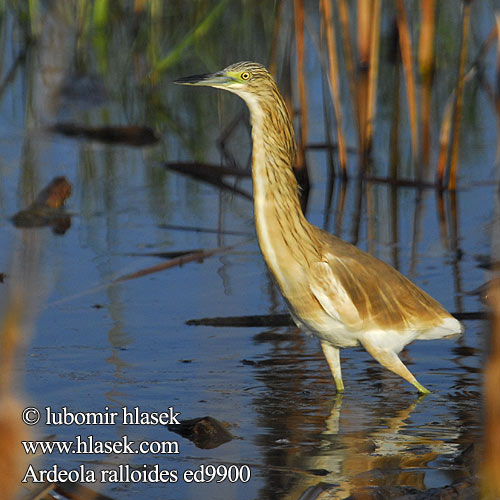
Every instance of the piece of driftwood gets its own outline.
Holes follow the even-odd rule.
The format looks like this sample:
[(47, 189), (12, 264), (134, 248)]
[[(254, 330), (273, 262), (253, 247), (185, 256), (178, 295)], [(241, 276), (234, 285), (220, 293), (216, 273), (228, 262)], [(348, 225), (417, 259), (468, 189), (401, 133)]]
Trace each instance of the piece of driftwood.
[(29, 207), (16, 213), (11, 219), (14, 225), (19, 228), (34, 228), (51, 226), (54, 234), (63, 234), (71, 227), (71, 217), (62, 209), (67, 198), (71, 195), (72, 189), (71, 185), (64, 176), (60, 176), (53, 179), (38, 195)]
[(192, 319), (185, 322), (189, 325), (202, 326), (227, 327), (279, 327), (294, 326), (294, 322), (289, 314), (285, 313), (286, 314), (261, 315), (245, 316), (223, 317)]
[(142, 269), (138, 271), (125, 275), (119, 277), (112, 281), (115, 283), (122, 282), (152, 274), (166, 269), (183, 265), (189, 262), (196, 261), (202, 262), (204, 259), (220, 253), (224, 253), (234, 248), (234, 246), (227, 246), (225, 247), (219, 247), (214, 249), (195, 251), (179, 257), (170, 259), (169, 261)]
[(159, 224), (158, 227), (164, 229), (179, 231), (184, 231), (202, 233), (218, 234), (222, 235), (241, 236), (253, 237), (254, 233), (247, 232), (241, 231), (225, 230), (218, 228), (206, 228), (195, 226), (180, 225), (168, 224)]
[[(288, 313), (282, 314), (261, 315), (241, 316), (219, 317), (192, 319), (186, 321), (186, 325), (202, 326), (225, 327), (282, 327), (295, 326), (294, 321)], [(473, 312), (453, 313), (453, 316), (460, 320), (484, 320), (490, 317), (488, 312), (477, 311)]]
[(99, 142), (111, 144), (121, 144), (138, 147), (152, 145), (158, 142), (159, 138), (152, 128), (144, 126), (106, 126), (94, 127), (69, 123), (58, 123), (49, 128), (50, 131), (70, 137), (80, 137)]
[(236, 186), (231, 185), (224, 180), (224, 177), (230, 176), (240, 178), (250, 177), (250, 172), (235, 168), (207, 164), (193, 163), (188, 163), (168, 162), (163, 165), (168, 169), (214, 186), (237, 194), (249, 200), (252, 200), (252, 195)]
[(202, 249), (197, 249), (193, 250), (187, 250), (183, 251), (181, 250), (177, 251), (163, 252), (133, 252), (127, 253), (124, 255), (135, 257), (155, 257), (165, 259), (171, 259), (180, 257), (191, 254), (197, 252), (202, 252)]
[(178, 424), (168, 424), (167, 427), (170, 431), (174, 432), (191, 441), (200, 449), (213, 449), (235, 438), (227, 429), (227, 425), (210, 416), (205, 417), (183, 420)]

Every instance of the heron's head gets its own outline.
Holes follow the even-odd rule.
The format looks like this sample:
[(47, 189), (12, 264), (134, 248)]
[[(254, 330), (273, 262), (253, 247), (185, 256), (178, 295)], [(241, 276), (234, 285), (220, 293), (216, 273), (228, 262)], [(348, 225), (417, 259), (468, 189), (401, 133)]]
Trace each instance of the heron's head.
[(277, 92), (276, 84), (267, 69), (259, 63), (245, 61), (232, 64), (224, 69), (214, 73), (190, 76), (178, 79), (174, 83), (187, 85), (206, 86), (218, 88), (233, 92), (246, 100), (261, 96), (265, 96)]
[(186, 77), (176, 80), (175, 83), (189, 85), (214, 87), (232, 92), (244, 99), (250, 111), (254, 141), (254, 147), (259, 139), (264, 141), (263, 146), (274, 148), (273, 151), (280, 150), (283, 158), (288, 158), (287, 164), (292, 165), (295, 159), (296, 148), (292, 123), (289, 116), (285, 103), (280, 94), (277, 86), (268, 70), (260, 64), (253, 62), (237, 62), (220, 71), (213, 73)]

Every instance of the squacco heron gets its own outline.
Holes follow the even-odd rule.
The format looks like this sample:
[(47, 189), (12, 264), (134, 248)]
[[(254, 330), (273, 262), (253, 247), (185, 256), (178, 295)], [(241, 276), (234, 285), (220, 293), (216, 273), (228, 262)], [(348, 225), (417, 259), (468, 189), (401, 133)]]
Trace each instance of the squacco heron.
[(259, 245), (265, 260), (276, 280), (297, 325), (317, 336), (332, 373), (338, 393), (344, 390), (338, 349), (361, 345), (382, 365), (410, 383), (423, 395), (431, 392), (420, 384), (398, 357), (398, 353), (408, 344), (416, 339), (431, 340), (462, 333), (463, 326), (435, 300), (386, 263), (309, 223), (304, 216), (299, 203), (298, 187), (292, 168), (295, 160), (296, 150), (293, 127), (284, 102), (275, 82), (265, 67), (255, 62), (240, 62), (231, 65), (219, 72), (182, 78), (175, 82), (180, 84), (215, 87), (235, 93), (245, 101), (250, 111), (253, 147), (252, 158), (252, 172), (254, 195), (254, 213)]

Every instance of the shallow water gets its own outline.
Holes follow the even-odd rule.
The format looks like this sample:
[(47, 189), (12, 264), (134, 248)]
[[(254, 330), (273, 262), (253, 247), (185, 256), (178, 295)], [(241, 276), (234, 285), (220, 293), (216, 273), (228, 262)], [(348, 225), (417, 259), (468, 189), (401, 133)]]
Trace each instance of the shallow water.
[[(341, 351), (346, 394), (337, 397), (331, 376), (316, 340), (295, 328), (210, 327), (185, 325), (189, 319), (283, 313), (286, 307), (263, 262), (255, 239), (251, 201), (165, 169), (163, 161), (221, 162), (216, 140), (228, 123), (244, 109), (235, 96), (223, 96), (211, 89), (188, 89), (168, 84), (176, 77), (207, 70), (201, 58), (193, 55), (166, 71), (163, 84), (151, 92), (143, 90), (140, 54), (112, 52), (118, 46), (130, 47), (128, 31), (120, 32), (116, 19), (105, 57), (99, 56), (97, 42), (74, 49), (83, 62), (70, 49), (77, 41), (74, 24), (55, 9), (45, 13), (41, 37), (28, 51), (1, 96), (0, 115), (0, 249), (0, 271), (11, 274), (13, 254), (23, 261), (36, 239), (41, 248), (30, 286), (36, 292), (38, 313), (18, 371), (26, 405), (57, 410), (64, 406), (74, 412), (118, 411), (138, 406), (144, 412), (164, 411), (173, 406), (183, 419), (209, 415), (227, 424), (235, 439), (215, 449), (201, 449), (161, 426), (48, 426), (40, 424), (34, 427), (38, 439), (74, 440), (76, 435), (93, 435), (95, 439), (117, 441), (125, 434), (135, 441), (178, 441), (179, 454), (92, 455), (48, 454), (34, 462), (41, 469), (57, 464), (62, 468), (110, 468), (117, 464), (147, 465), (178, 471), (179, 481), (166, 484), (126, 483), (89, 486), (116, 498), (297, 499), (319, 486), (332, 488), (331, 498), (344, 498), (361, 485), (410, 485), (420, 489), (443, 486), (468, 476), (474, 469), (470, 446), (479, 443), (482, 430), (482, 374), (489, 324), (485, 321), (465, 321), (466, 334), (458, 338), (413, 343), (401, 357), (432, 395), (419, 399), (408, 384), (379, 366), (362, 348)], [(488, 279), (480, 265), (489, 255), (494, 202), (493, 168), (496, 145), (495, 113), (479, 89), (467, 93), (469, 116), (464, 124), (459, 188), (455, 198), (444, 192), (444, 220), (440, 216), (437, 192), (370, 182), (365, 185), (335, 183), (333, 202), (326, 210), (327, 154), (313, 149), (307, 154), (312, 185), (307, 218), (396, 266), (454, 313), (485, 310), (475, 290)], [(66, 208), (72, 215), (72, 227), (61, 237), (46, 229), (18, 230), (8, 218), (31, 202), (38, 191), (57, 175), (65, 175), (74, 187)], [(50, 133), (46, 127), (61, 120), (94, 125), (139, 124), (153, 127), (161, 136), (158, 145), (141, 148), (107, 144)], [(111, 285), (112, 279), (165, 261), (147, 253), (215, 248), (235, 244), (231, 251), (129, 281)], [(187, 483), (181, 474), (207, 464), (249, 466), (252, 476), (249, 482)], [(323, 141), (323, 124), (312, 117), (322, 115), (320, 64), (311, 57), (309, 69), (311, 143)], [(226, 146), (242, 168), (248, 164), (250, 144), (245, 114)], [(13, 34), (16, 17), (9, 13), (3, 20), (5, 69), (14, 64), (22, 45)], [(386, 172), (388, 120), (383, 102), (374, 164), (382, 173)], [(239, 58), (258, 58), (258, 41), (247, 40)], [(217, 233), (179, 229), (165, 226), (194, 227), (221, 231)], [(252, 192), (249, 178), (237, 182), (239, 188)], [(122, 12), (124, 26), (133, 22)], [(222, 234), (235, 230), (245, 235)]]

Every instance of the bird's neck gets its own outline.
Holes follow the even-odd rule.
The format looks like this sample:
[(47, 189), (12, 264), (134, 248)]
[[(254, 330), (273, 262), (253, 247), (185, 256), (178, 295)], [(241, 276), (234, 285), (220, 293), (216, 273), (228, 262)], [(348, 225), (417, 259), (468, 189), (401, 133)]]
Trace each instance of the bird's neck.
[(245, 99), (251, 113), (253, 147), (252, 158), (252, 168), (254, 199), (254, 208), (257, 233), (261, 250), (268, 265), (282, 287), (286, 281), (286, 267), (290, 265), (291, 260), (302, 258), (302, 254), (307, 254), (307, 247), (314, 249), (310, 227), (302, 212), (299, 200), (297, 182), (292, 168), (295, 160), (296, 148), (293, 129), (285, 104), (281, 98), (274, 100), (268, 107), (253, 96)]

